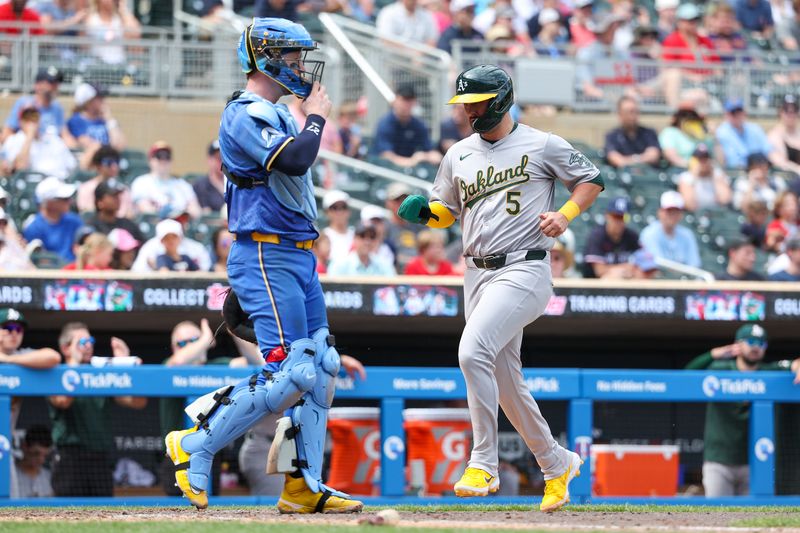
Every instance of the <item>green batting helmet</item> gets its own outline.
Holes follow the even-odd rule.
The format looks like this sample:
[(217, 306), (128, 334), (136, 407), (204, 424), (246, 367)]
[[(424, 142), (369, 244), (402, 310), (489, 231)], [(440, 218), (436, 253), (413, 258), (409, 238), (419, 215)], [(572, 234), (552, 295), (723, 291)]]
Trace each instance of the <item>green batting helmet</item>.
[(487, 132), (499, 124), (503, 117), (510, 109), (514, 102), (513, 83), (510, 76), (502, 69), (494, 65), (479, 65), (466, 70), (459, 75), (456, 81), (456, 94), (447, 104), (455, 104), (475, 103), (488, 100), (492, 100), (484, 114), (473, 121), (471, 125), (474, 131), (481, 133)]

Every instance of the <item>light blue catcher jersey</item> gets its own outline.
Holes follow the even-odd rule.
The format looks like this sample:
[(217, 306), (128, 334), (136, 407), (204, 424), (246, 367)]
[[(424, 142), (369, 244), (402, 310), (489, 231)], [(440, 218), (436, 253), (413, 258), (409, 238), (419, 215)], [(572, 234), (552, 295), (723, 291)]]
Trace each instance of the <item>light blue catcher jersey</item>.
[(289, 176), (271, 167), (281, 150), (297, 135), (297, 126), (286, 106), (282, 104), (274, 104), (250, 92), (244, 92), (236, 99), (228, 103), (222, 115), (219, 136), (222, 160), (229, 173), (239, 178), (251, 179), (267, 186), (258, 185), (251, 189), (240, 188), (227, 180), (225, 197), (228, 209), (228, 224), (230, 232), (237, 233), (257, 232), (278, 234), (294, 240), (307, 240), (316, 238), (318, 234), (313, 225), (317, 215), (310, 170), (303, 176)]

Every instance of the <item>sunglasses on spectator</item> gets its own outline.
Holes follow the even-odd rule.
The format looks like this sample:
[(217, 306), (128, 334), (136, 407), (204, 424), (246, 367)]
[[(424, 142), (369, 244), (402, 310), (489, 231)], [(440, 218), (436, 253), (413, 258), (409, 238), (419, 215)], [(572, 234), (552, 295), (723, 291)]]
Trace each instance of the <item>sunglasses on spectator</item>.
[(179, 348), (183, 348), (189, 344), (199, 341), (199, 337), (193, 337), (188, 339), (177, 341), (176, 344)]
[(92, 336), (88, 336), (90, 337), (85, 337), (81, 338), (78, 342), (78, 347), (83, 347), (90, 344), (93, 345), (95, 344), (95, 338)]
[(348, 204), (342, 203), (335, 203), (329, 207), (329, 209), (335, 211), (339, 211), (348, 210), (349, 208)]
[(105, 158), (101, 159), (100, 164), (104, 166), (109, 166), (118, 165), (120, 164), (120, 160), (116, 158)]
[(159, 150), (154, 153), (153, 157), (158, 160), (163, 161), (169, 161), (172, 159), (171, 152), (167, 150)]
[(24, 328), (21, 324), (15, 323), (9, 323), (2, 325), (2, 329), (12, 333), (24, 333)]
[(761, 340), (757, 339), (746, 339), (745, 342), (750, 346), (758, 348), (762, 348), (762, 349), (767, 347), (767, 343)]

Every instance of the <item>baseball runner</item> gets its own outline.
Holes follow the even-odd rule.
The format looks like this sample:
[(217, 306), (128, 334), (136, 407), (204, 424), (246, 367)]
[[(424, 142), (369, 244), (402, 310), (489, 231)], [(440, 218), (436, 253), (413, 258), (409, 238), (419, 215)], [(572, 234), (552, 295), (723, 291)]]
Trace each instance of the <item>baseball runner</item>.
[[(244, 91), (235, 92), (223, 111), (219, 135), (223, 171), (227, 178), (225, 195), (228, 211), (228, 229), (237, 236), (226, 263), (232, 292), (226, 302), (226, 309), (233, 302), (252, 322), (249, 327), (266, 362), (261, 372), (233, 386), (224, 387), (199, 399), (186, 409), (197, 425), (187, 430), (170, 432), (165, 440), (168, 455), (175, 465), (177, 486), (198, 509), (206, 508), (209, 472), (214, 454), (246, 431), (266, 414), (287, 412), (278, 422), (267, 464), (267, 473), (287, 473), (278, 506), (280, 513), (344, 513), (361, 511), (363, 504), (322, 484), (321, 473), (328, 411), (332, 403), (340, 360), (329, 331), (323, 294), (315, 269), (317, 263), (310, 249), (319, 232), (314, 228), (317, 212), (310, 170), (319, 150), (321, 134), (332, 105), (323, 86), (319, 85), (325, 63), (304, 58), (316, 45), (303, 26), (284, 19), (257, 18), (245, 29), (238, 44), (238, 57), (248, 80)], [(307, 123), (299, 129), (286, 106), (275, 102), (288, 93), (302, 99)], [(236, 335), (249, 336), (239, 332), (244, 326), (230, 325)]]
[[(569, 501), (568, 484), (579, 474), (580, 456), (558, 445), (522, 377), (520, 353), (523, 328), (542, 314), (553, 291), (548, 251), (574, 218), (592, 204), (604, 186), (597, 167), (562, 138), (514, 122), (508, 112), (513, 103), (513, 83), (507, 73), (494, 65), (480, 65), (462, 72), (456, 80), (456, 93), (449, 104), (463, 104), (475, 133), (449, 148), (439, 168), (430, 199), (410, 195), (398, 209), (399, 217), (436, 228), (448, 227), (460, 217), (467, 268), (464, 281), (466, 325), (459, 344), (459, 363), (465, 378), (474, 442), (467, 470), (453, 488), (459, 497), (484, 496), (499, 489), (498, 468), (498, 403), (525, 441), (543, 471), (546, 487), (540, 510), (554, 511)], [(562, 182), (571, 192), (571, 198), (557, 211), (553, 211), (555, 180)]]

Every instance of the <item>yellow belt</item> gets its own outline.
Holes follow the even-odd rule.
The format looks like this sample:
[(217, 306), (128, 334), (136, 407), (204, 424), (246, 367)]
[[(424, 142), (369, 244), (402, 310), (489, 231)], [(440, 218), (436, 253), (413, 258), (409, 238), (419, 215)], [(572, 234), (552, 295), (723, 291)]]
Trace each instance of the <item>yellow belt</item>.
[[(252, 232), (249, 236), (253, 241), (258, 242), (274, 244), (279, 244), (282, 242), (280, 237), (276, 234), (265, 234), (258, 232)], [(307, 240), (303, 241), (295, 241), (294, 243), (296, 247), (304, 250), (310, 250), (313, 246), (315, 240)], [(234, 239), (237, 237), (234, 234)]]

